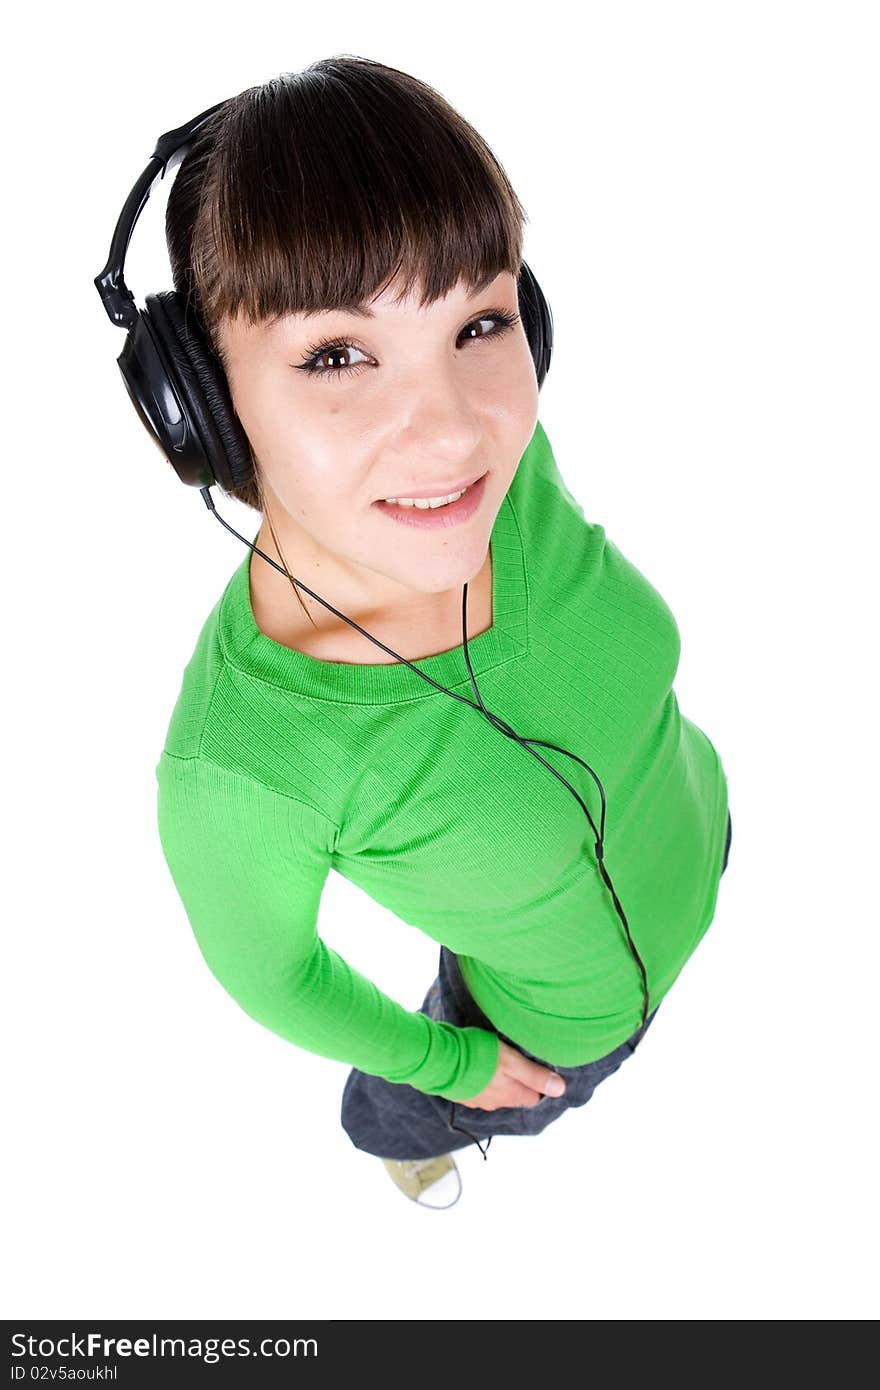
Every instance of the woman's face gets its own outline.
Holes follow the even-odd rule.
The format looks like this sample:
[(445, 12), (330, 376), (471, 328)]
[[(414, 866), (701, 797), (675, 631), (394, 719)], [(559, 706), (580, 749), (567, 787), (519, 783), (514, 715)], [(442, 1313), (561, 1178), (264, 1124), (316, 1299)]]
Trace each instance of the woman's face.
[[(235, 409), (249, 438), (260, 467), (266, 503), (290, 569), (345, 612), (402, 600), (406, 591), (437, 595), (469, 581), (483, 566), (495, 518), (537, 422), (538, 388), (534, 365), (521, 320), (508, 327), (496, 315), (518, 316), (517, 277), (505, 272), (470, 298), (462, 286), (426, 309), (418, 309), (414, 295), (395, 305), (392, 284), (370, 304), (371, 315), (332, 311), (249, 327), (243, 319), (225, 320), (218, 333), (228, 359), (227, 376)], [(379, 500), (450, 492), (485, 474), (476, 509), (458, 523), (426, 528), (396, 522)], [(442, 509), (426, 513), (437, 522)]]

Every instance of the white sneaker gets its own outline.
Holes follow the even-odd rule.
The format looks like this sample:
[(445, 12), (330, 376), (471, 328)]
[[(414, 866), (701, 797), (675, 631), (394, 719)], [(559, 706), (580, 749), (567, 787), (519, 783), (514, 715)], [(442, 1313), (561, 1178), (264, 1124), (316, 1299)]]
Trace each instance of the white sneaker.
[(383, 1163), (395, 1184), (412, 1200), (423, 1206), (445, 1209), (455, 1204), (461, 1194), (462, 1186), (460, 1174), (452, 1154), (445, 1154), (440, 1156), (414, 1160), (399, 1160), (383, 1158)]

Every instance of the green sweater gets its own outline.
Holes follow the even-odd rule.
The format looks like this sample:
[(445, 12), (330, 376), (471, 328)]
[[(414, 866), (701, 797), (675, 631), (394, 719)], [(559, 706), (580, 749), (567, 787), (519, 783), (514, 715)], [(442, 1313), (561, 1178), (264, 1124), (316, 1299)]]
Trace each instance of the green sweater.
[[(481, 712), (437, 690), (404, 665), (325, 662), (277, 643), (258, 630), (249, 601), (250, 549), (207, 618), (188, 663), (156, 770), (161, 847), (204, 960), (222, 986), (250, 1016), (298, 1047), (452, 1100), (473, 1098), (493, 1077), (500, 1049), (497, 1033), (433, 1020), (388, 996), (321, 939), (317, 927), (322, 889), (332, 868), (404, 921), (456, 952), (467, 987), (496, 1029), (555, 1065), (578, 1066), (606, 1054), (635, 1032), (641, 1019), (642, 979), (607, 887), (596, 867), (592, 828), (570, 792), (524, 748), (492, 726)], [(727, 780), (714, 744), (680, 712), (672, 685), (681, 651), (678, 627), (663, 598), (580, 508), (560, 476), (547, 435), (539, 421), (492, 525), (493, 625), (467, 645), (484, 704), (524, 737), (555, 743), (585, 759), (607, 793), (605, 863), (647, 972), (652, 1010), (663, 998), (712, 921), (719, 887), (727, 821)], [(413, 663), (440, 684), (474, 700), (461, 645)], [(597, 784), (581, 765), (551, 748), (536, 748), (576, 789), (600, 827), (601, 801)]]

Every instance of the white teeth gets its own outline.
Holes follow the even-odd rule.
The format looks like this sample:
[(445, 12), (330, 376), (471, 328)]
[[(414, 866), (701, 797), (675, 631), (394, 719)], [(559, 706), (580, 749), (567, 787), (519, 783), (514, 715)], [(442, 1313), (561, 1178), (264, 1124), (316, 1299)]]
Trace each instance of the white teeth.
[(389, 498), (383, 499), (387, 503), (408, 507), (414, 506), (421, 509), (433, 509), (450, 504), (460, 498), (467, 489), (466, 488), (458, 492), (442, 497), (429, 499)]

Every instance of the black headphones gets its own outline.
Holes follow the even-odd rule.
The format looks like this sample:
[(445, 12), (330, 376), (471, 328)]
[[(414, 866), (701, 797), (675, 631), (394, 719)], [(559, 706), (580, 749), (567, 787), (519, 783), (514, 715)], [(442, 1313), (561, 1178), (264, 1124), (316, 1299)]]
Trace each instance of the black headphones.
[[(467, 583), (463, 585), (462, 606), (463, 651), (477, 703), (439, 684), (292, 576), (289, 571), (232, 528), (216, 511), (209, 489), (215, 482), (227, 491), (253, 480), (251, 446), (233, 406), (225, 374), (197, 318), (178, 291), (146, 294), (144, 310), (139, 310), (123, 278), (124, 262), (132, 232), (156, 179), (164, 176), (171, 159), (178, 163), (201, 126), (229, 103), (225, 101), (212, 106), (182, 126), (162, 134), (147, 165), (131, 189), (116, 223), (107, 264), (94, 281), (111, 322), (127, 330), (125, 344), (117, 360), (129, 395), (145, 428), (183, 482), (199, 488), (207, 507), (227, 529), (309, 595), (441, 691), (481, 712), (504, 736), (513, 738), (567, 787), (583, 811), (594, 832), (597, 863), (625, 929), (628, 944), (641, 972), (643, 999), (641, 1025), (630, 1045), (633, 1052), (643, 1036), (649, 1011), (649, 992), (645, 967), (630, 934), (628, 923), (604, 864), (606, 798), (602, 784), (588, 764), (568, 750), (542, 740), (522, 738), (508, 723), (487, 709), (478, 690), (467, 648)], [(541, 388), (550, 364), (553, 334), (551, 311), (534, 275), (523, 260), (518, 278), (519, 309)], [(568, 781), (532, 747), (532, 743), (554, 749), (582, 764), (597, 782), (602, 806), (599, 831), (585, 803)], [(455, 1102), (451, 1102), (453, 1128), (462, 1129), (454, 1123)]]
[[(252, 480), (253, 468), (249, 442), (233, 405), (222, 366), (184, 297), (175, 290), (146, 295), (144, 310), (138, 310), (123, 277), (124, 261), (132, 232), (157, 178), (163, 177), (171, 157), (183, 154), (202, 125), (227, 104), (223, 101), (159, 138), (153, 155), (126, 200), (115, 229), (106, 267), (94, 280), (111, 321), (129, 330), (118, 362), (127, 390), (145, 427), (184, 483), (201, 488), (217, 483), (227, 492)], [(552, 348), (552, 319), (549, 306), (530, 268), (523, 261), (518, 279), (519, 308), (541, 386), (549, 367)]]

